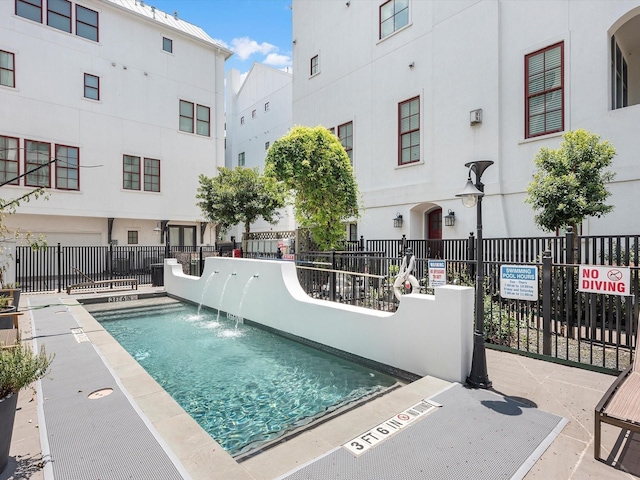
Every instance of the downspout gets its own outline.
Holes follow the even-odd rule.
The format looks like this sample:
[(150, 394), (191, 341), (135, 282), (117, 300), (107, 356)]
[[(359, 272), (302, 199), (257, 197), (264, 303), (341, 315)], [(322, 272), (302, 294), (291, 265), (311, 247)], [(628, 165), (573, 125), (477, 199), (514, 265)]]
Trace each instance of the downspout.
[(510, 236), (509, 218), (506, 214), (506, 203), (504, 194), (503, 181), (503, 138), (502, 133), (503, 129), (502, 122), (502, 113), (503, 107), (502, 103), (501, 88), (503, 67), (502, 60), (503, 57), (502, 52), (503, 41), (502, 34), (503, 33), (501, 11), (502, 1), (498, 0), (497, 4), (498, 8), (498, 83), (498, 126), (499, 130), (498, 139), (498, 160), (497, 164), (498, 170), (498, 194), (500, 198), (501, 207), (505, 221), (504, 225), (505, 231), (505, 235), (508, 239)]

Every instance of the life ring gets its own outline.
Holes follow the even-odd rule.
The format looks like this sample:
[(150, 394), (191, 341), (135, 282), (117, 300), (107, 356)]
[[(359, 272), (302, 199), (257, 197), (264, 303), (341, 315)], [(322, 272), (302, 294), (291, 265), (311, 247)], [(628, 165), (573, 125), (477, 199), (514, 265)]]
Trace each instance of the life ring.
[[(401, 300), (402, 295), (401, 290), (404, 286), (404, 281), (401, 276), (397, 276), (394, 282), (393, 286), (393, 290), (395, 295), (398, 300)], [(413, 275), (409, 275), (408, 280), (412, 287), (412, 292), (416, 292), (416, 293), (420, 291), (420, 286), (418, 281)]]

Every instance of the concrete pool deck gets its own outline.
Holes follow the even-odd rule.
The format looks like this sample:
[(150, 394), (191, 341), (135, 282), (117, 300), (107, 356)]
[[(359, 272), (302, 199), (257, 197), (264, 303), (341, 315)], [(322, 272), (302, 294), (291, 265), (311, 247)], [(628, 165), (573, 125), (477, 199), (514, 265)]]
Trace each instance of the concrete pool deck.
[[(238, 463), (223, 451), (95, 321), (76, 300), (88, 297), (113, 296), (111, 292), (68, 295), (37, 295), (38, 302), (66, 304), (93, 344), (117, 376), (123, 387), (150, 423), (151, 427), (193, 479), (272, 479), (285, 474), (351, 439), (400, 411), (442, 390), (449, 383), (432, 377), (427, 377), (382, 396), (242, 462)], [(489, 374), (494, 390), (505, 396), (520, 398), (547, 412), (568, 418), (569, 423), (528, 473), (526, 479), (573, 478), (625, 479), (640, 478), (640, 438), (638, 434), (626, 439), (617, 428), (605, 426), (603, 433), (603, 456), (610, 455), (606, 462), (627, 469), (628, 473), (593, 459), (593, 409), (615, 377), (488, 349), (487, 354)], [(51, 459), (43, 458), (38, 421), (37, 403), (28, 389), (20, 394), (8, 469), (0, 475), (0, 480), (27, 478), (36, 480), (50, 478), (40, 467)], [(24, 341), (32, 337), (30, 315), (23, 315), (21, 319)], [(139, 292), (121, 291), (120, 295), (161, 293), (162, 289), (142, 287)], [(23, 295), (23, 306), (31, 298), (35, 301), (37, 296)], [(77, 414), (75, 422), (89, 421)], [(98, 454), (108, 457), (110, 452), (106, 451)], [(55, 352), (61, 359), (65, 352)]]

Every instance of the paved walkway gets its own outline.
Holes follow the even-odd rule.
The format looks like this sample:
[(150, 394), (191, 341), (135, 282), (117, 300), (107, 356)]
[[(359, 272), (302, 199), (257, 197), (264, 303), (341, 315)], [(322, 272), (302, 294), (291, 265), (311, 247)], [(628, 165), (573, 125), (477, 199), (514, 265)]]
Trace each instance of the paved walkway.
[[(148, 429), (166, 449), (167, 457), (178, 465), (186, 478), (201, 479), (239, 479), (270, 480), (283, 475), (353, 438), (375, 425), (375, 418), (388, 418), (403, 409), (442, 390), (448, 383), (428, 376), (305, 432), (239, 464), (223, 451), (131, 358), (74, 299), (80, 297), (62, 295), (38, 296), (38, 303), (69, 303), (68, 308), (103, 360), (135, 406)], [(489, 374), (496, 392), (532, 404), (545, 411), (567, 418), (569, 423), (527, 475), (525, 479), (640, 479), (640, 435), (627, 437), (616, 428), (603, 425), (603, 456), (609, 456), (605, 463), (593, 460), (593, 408), (615, 377), (506, 353), (489, 350), (487, 354)], [(53, 478), (48, 457), (42, 458), (37, 402), (37, 395), (26, 389), (20, 395), (8, 467), (0, 476), (0, 480), (32, 479), (47, 480)], [(20, 321), (24, 340), (32, 338), (30, 315), (23, 315)], [(78, 411), (74, 419), (78, 423), (97, 420), (84, 416), (84, 412)], [(56, 363), (72, 365), (63, 360), (64, 352), (56, 352)], [(143, 287), (137, 294), (144, 295), (158, 290)], [(23, 295), (23, 305), (31, 298), (35, 303), (35, 297)], [(99, 456), (109, 456), (109, 451), (98, 451)], [(45, 418), (45, 426), (49, 426), (49, 420)]]

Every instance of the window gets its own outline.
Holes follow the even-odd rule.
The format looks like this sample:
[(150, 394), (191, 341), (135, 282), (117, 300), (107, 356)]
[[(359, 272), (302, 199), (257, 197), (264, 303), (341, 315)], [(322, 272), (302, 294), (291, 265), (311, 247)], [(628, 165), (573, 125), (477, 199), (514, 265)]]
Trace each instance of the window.
[(564, 130), (563, 116), (563, 42), (525, 56), (525, 84), (526, 100), (525, 137), (529, 138)]
[(11, 87), (15, 87), (15, 64), (14, 62), (15, 58), (13, 53), (0, 50), (0, 85)]
[(328, 128), (328, 130), (330, 133), (335, 135), (335, 127), (330, 127), (332, 128)]
[(50, 188), (50, 167), (49, 163), (51, 158), (50, 152), (51, 144), (35, 141), (25, 140), (25, 148), (26, 152), (25, 163), (25, 172), (31, 172), (26, 175), (25, 186), (43, 187)]
[(156, 192), (160, 192), (160, 160), (155, 159), (144, 158), (144, 191)]
[(315, 75), (319, 73), (319, 56), (317, 55), (313, 57), (312, 56), (310, 63), (310, 74), (311, 76)]
[(123, 155), (123, 188), (130, 190), (140, 190), (140, 157), (133, 156), (127, 155)]
[(352, 224), (349, 224), (349, 241), (353, 242), (358, 240), (357, 235), (357, 224)]
[(238, 166), (245, 166), (245, 152), (243, 152), (238, 155)]
[(47, 25), (66, 32), (71, 33), (71, 2), (64, 0), (48, 0), (47, 21)]
[(257, 115), (257, 111), (254, 109), (252, 112), (252, 119), (255, 119)]
[(268, 141), (266, 142), (265, 143), (265, 151), (267, 151), (270, 145), (270, 142)]
[(134, 244), (132, 245), (138, 244), (138, 231), (133, 231), (129, 230), (128, 232), (127, 230), (127, 243), (130, 244)]
[(400, 147), (399, 164), (400, 165), (416, 162), (420, 160), (420, 109), (419, 96), (399, 104), (399, 143)]
[(352, 165), (353, 165), (353, 124), (354, 123), (351, 122), (338, 126), (338, 137), (348, 156)]
[(194, 120), (194, 105), (193, 103), (180, 100), (180, 104), (179, 111), (180, 109), (179, 127), (180, 131), (188, 132), (193, 134)]
[(379, 38), (382, 39), (409, 24), (409, 0), (390, 0), (380, 6), (380, 23)]
[(173, 40), (165, 37), (163, 37), (163, 49), (165, 52), (172, 53), (173, 51)]
[(196, 226), (178, 226), (170, 225), (168, 228), (168, 238), (170, 246), (189, 247), (196, 247)]
[(269, 111), (270, 107), (269, 101), (268, 103), (267, 101), (264, 105), (264, 110), (265, 112)]
[(76, 5), (76, 35), (80, 36), (89, 40), (98, 41), (98, 12), (89, 9), (80, 5)]
[(16, 138), (0, 136), (0, 182), (3, 183), (8, 182), (12, 185), (19, 185), (19, 179), (17, 178), (19, 174), (19, 140)]
[(16, 0), (16, 15), (41, 23), (42, 23), (42, 0)]
[(196, 132), (198, 135), (209, 136), (210, 134), (210, 108), (205, 106), (197, 105), (197, 119)]
[(240, 123), (242, 125), (246, 124), (245, 123), (245, 117), (243, 116), (241, 116)]
[(628, 106), (628, 69), (627, 62), (614, 36), (611, 37), (611, 67), (612, 109), (624, 108)]
[(56, 155), (56, 188), (68, 190), (79, 190), (79, 148), (60, 145), (56, 145), (55, 149)]
[(100, 100), (99, 89), (99, 77), (90, 74), (84, 73), (84, 97), (89, 99), (96, 100)]

